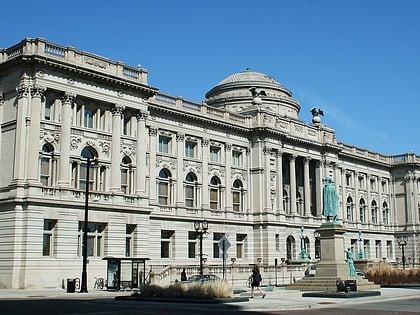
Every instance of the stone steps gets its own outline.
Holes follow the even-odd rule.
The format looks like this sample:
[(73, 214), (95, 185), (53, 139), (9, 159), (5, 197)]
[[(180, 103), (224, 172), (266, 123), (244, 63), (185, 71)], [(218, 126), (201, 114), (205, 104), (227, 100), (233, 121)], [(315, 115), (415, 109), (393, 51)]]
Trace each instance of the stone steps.
[(350, 280), (356, 280), (357, 291), (364, 291), (368, 290), (379, 289), (380, 287), (379, 285), (375, 284), (367, 279), (362, 278), (358, 277), (350, 277), (347, 279), (342, 279), (338, 277), (306, 277), (297, 281), (296, 283), (292, 284), (286, 286), (286, 289), (292, 290), (309, 291), (324, 291), (337, 292), (337, 280), (341, 281)]

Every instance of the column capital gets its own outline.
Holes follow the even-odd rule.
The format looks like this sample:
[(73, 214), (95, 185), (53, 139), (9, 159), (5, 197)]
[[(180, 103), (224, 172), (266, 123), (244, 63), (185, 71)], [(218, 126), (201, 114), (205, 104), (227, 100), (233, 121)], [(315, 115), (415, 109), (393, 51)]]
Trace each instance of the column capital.
[(111, 111), (113, 115), (121, 115), (122, 113), (125, 109), (125, 105), (119, 104), (115, 104)]
[(210, 139), (204, 138), (203, 138), (201, 142), (201, 143), (203, 147), (207, 147), (208, 146), (210, 141), (208, 140)]
[(153, 127), (149, 127), (149, 135), (152, 136), (157, 136), (158, 130), (157, 128)]
[(76, 99), (76, 94), (69, 92), (66, 91), (61, 98), (62, 103), (64, 104), (68, 104), (72, 105), (74, 101), (75, 97)]
[(46, 88), (37, 84), (34, 84), (31, 88), (31, 96), (34, 98), (41, 98), (44, 94), (46, 90)]
[(29, 84), (25, 83), (26, 82), (21, 82), (17, 88), (16, 89), (16, 90), (18, 94), (18, 98), (24, 98), (28, 97), (30, 92), (30, 88)]
[(143, 111), (141, 110), (136, 113), (136, 117), (138, 121), (141, 120), (145, 120), (143, 121), (147, 120), (148, 114), (148, 112), (147, 111)]
[(231, 151), (232, 148), (232, 144), (228, 143), (226, 143), (225, 146), (225, 151)]
[(180, 132), (176, 134), (176, 141), (179, 142), (183, 142), (185, 137), (185, 134), (181, 132)]

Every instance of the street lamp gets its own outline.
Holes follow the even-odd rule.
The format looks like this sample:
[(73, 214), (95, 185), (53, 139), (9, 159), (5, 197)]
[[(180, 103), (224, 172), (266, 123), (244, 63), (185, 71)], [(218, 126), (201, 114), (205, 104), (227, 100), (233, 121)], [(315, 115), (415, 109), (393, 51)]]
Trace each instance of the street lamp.
[(196, 231), (199, 235), (200, 241), (200, 275), (203, 276), (203, 234), (206, 234), (208, 229), (208, 222), (205, 220), (201, 221), (195, 221), (194, 226), (194, 227)]
[(398, 237), (397, 240), (398, 244), (402, 251), (402, 259), (403, 269), (405, 269), (405, 246), (406, 246), (408, 241), (408, 237), (406, 236), (401, 236), (403, 237)]
[(88, 255), (87, 250), (88, 228), (88, 215), (89, 193), (89, 185), (90, 177), (89, 173), (92, 162), (94, 162), (94, 157), (92, 153), (89, 149), (83, 149), (81, 156), (87, 159), (86, 166), (86, 183), (85, 192), (84, 225), (83, 232), (82, 249), (83, 263), (82, 272), (82, 276), (80, 292), (83, 293), (88, 293), (87, 286), (87, 267)]
[(364, 259), (365, 257), (364, 258), (363, 246), (362, 233), (359, 229), (358, 243), (359, 241), (359, 249), (358, 258), (360, 259)]

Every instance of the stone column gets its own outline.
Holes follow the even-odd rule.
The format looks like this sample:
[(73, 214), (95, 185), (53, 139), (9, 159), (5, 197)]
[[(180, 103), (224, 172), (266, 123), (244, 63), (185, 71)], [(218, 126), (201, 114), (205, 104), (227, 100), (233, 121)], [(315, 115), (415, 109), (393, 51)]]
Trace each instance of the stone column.
[(27, 139), (26, 138), (27, 129), (26, 122), (26, 118), (29, 114), (28, 113), (28, 105), (30, 92), (30, 88), (28, 83), (23, 80), (20, 84), (18, 88), (16, 89), (18, 94), (17, 98), (16, 115), (16, 122), (15, 145), (14, 165), (13, 170), (13, 181), (20, 181), (25, 179), (25, 166), (26, 154), (25, 156)]
[(233, 186), (232, 179), (231, 169), (232, 163), (232, 145), (227, 143), (225, 145), (225, 157), (226, 161), (225, 166), (225, 184), (226, 189), (225, 194), (226, 194), (225, 199), (226, 200), (225, 207), (226, 211), (232, 211), (232, 184)]
[(202, 194), (203, 198), (202, 199), (202, 208), (209, 208), (209, 185), (208, 170), (209, 144), (209, 139), (207, 139), (203, 138), (201, 143), (202, 147), (202, 186), (203, 184)]
[(265, 211), (266, 212), (271, 210), (271, 187), (270, 183), (271, 179), (270, 168), (270, 157), (271, 149), (267, 147), (263, 147), (263, 175), (262, 177), (263, 179), (261, 187), (262, 189), (261, 196), (264, 196), (261, 201), (262, 206)]
[(283, 206), (283, 182), (282, 161), (282, 152), (277, 152), (276, 157), (276, 161), (277, 183), (276, 187), (277, 193), (277, 213), (284, 213), (285, 210)]
[(70, 148), (72, 112), (72, 108), (75, 95), (67, 92), (62, 96), (62, 123), (61, 127), (60, 148), (59, 172), (58, 179), (58, 186), (65, 187), (70, 186)]
[(146, 126), (147, 112), (140, 111), (137, 115), (137, 135), (136, 158), (136, 194), (138, 195), (145, 192), (146, 176), (146, 163), (147, 141), (147, 130)]
[(370, 174), (366, 174), (366, 180), (365, 184), (367, 185), (366, 190), (367, 190), (366, 207), (367, 205), (366, 218), (366, 223), (373, 223), (372, 220), (372, 208), (371, 201), (372, 203), (371, 194), (371, 187), (370, 182), (371, 176)]
[(121, 157), (120, 151), (121, 141), (121, 117), (122, 113), (125, 108), (125, 106), (118, 104), (116, 104), (112, 112), (112, 134), (111, 157), (111, 184), (110, 191), (116, 192), (121, 191), (121, 173), (120, 169)]
[(306, 216), (310, 216), (311, 212), (310, 206), (311, 204), (310, 184), (309, 167), (310, 158), (308, 157), (307, 157), (303, 159), (304, 165), (304, 207), (305, 205), (304, 214)]
[(176, 171), (177, 175), (176, 188), (176, 193), (175, 198), (176, 206), (185, 206), (185, 202), (183, 190), (184, 177), (183, 170), (183, 166), (184, 150), (185, 146), (184, 142), (185, 134), (183, 133), (177, 133), (176, 135), (177, 147), (177, 167)]
[(355, 198), (354, 202), (355, 208), (355, 216), (354, 221), (357, 222), (361, 222), (360, 217), (360, 207), (359, 200), (360, 202), (359, 191), (359, 186), (358, 182), (359, 174), (357, 171), (354, 174), (354, 181), (353, 181), (355, 192)]
[(31, 86), (30, 118), (30, 127), (28, 153), (26, 161), (27, 163), (28, 176), (28, 180), (31, 181), (39, 182), (39, 160), (40, 140), (39, 138), (41, 114), (41, 99), (46, 89), (37, 85)]
[(157, 201), (157, 197), (156, 176), (156, 165), (157, 137), (158, 129), (153, 127), (149, 127), (149, 198), (155, 202)]
[(289, 160), (290, 176), (290, 201), (291, 213), (292, 215), (296, 215), (297, 211), (296, 204), (296, 175), (295, 164), (296, 156), (292, 155), (291, 155)]

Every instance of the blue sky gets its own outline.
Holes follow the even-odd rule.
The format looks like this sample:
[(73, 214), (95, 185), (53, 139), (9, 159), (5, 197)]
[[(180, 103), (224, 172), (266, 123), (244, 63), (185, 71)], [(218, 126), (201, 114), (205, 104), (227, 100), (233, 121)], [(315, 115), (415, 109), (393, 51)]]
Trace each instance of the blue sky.
[(34, 1), (24, 0), (3, 3), (0, 24), (0, 47), (7, 48), (27, 37), (44, 37), (50, 42), (91, 52), (134, 67), (140, 64), (149, 71), (149, 83), (164, 92), (196, 101), (202, 101), (206, 92), (227, 76), (249, 68), (272, 76), (291, 91), (301, 105), (300, 119), (311, 122), (310, 108), (317, 107), (324, 109), (323, 123), (336, 130), (338, 141), (385, 154), (399, 154), (411, 151), (420, 154), (419, 126), (420, 114), (420, 1), (414, 0), (257, 0), (174, 0), (64, 1), (60, 2), (43, 0)]

